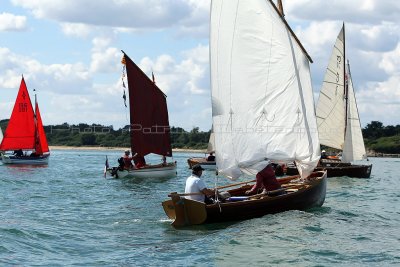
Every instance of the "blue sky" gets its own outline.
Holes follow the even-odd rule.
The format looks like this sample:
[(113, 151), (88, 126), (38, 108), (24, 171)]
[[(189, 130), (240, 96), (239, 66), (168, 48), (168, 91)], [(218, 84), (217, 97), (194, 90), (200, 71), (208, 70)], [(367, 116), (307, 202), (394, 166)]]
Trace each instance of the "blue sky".
[[(153, 69), (158, 86), (167, 94), (170, 124), (189, 130), (196, 126), (207, 131), (211, 126), (211, 114), (208, 47), (209, 12), (210, 0), (14, 0), (0, 0), (0, 119), (9, 118), (23, 73), (29, 90), (36, 88), (44, 124), (79, 123), (100, 123), (118, 128), (128, 124), (122, 98), (122, 87), (120, 82), (122, 49), (150, 76)], [(347, 53), (351, 66), (362, 126), (374, 120), (393, 125), (399, 124), (400, 102), (400, 17), (400, 2), (388, 0), (338, 0), (334, 1), (314, 0), (297, 0), (293, 1), (283, 1), (286, 18), (314, 61), (311, 67), (316, 101), (332, 47), (344, 20), (346, 24)]]

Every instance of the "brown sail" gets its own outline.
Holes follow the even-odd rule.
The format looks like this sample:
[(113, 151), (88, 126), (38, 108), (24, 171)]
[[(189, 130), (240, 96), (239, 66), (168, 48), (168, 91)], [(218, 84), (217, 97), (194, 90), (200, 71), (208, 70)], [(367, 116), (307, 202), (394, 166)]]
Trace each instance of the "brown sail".
[(126, 70), (128, 82), (129, 94), (130, 120), (130, 126), (131, 146), (132, 152), (144, 156), (150, 153), (167, 156), (172, 156), (170, 140), (170, 131), (167, 106), (166, 100), (166, 96), (130, 58), (124, 52), (124, 61), (126, 66)]

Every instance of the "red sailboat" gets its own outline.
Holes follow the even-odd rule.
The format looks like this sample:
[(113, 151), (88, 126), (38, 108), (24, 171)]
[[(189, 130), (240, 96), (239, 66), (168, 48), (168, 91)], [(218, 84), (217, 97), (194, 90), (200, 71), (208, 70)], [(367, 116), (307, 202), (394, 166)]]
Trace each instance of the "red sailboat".
[[(125, 66), (127, 75), (129, 95), (130, 123), (130, 139), (132, 154), (136, 153), (142, 157), (152, 153), (160, 155), (164, 157), (172, 157), (172, 151), (170, 141), (170, 131), (166, 96), (148, 76), (124, 53), (122, 62)], [(111, 174), (119, 178), (129, 177), (138, 178), (163, 178), (176, 176), (176, 162), (167, 163), (166, 161), (161, 164), (151, 165), (147, 164), (139, 168), (125, 169), (121, 166), (110, 169)]]
[(5, 164), (48, 164), (48, 160), (50, 155), (47, 141), (40, 114), (38, 103), (35, 94), (35, 108), (34, 110), (31, 101), (24, 78), (22, 77), (21, 83), (14, 107), (3, 139), (0, 145), (0, 151), (13, 151), (13, 154), (7, 153), (2, 154), (2, 162)]

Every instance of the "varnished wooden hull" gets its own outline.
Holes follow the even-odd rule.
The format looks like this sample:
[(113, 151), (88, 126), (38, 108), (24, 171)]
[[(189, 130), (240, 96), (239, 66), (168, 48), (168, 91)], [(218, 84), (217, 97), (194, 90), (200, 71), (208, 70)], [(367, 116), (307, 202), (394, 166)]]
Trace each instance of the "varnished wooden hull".
[[(172, 200), (163, 203), (164, 209), (169, 218), (174, 219), (173, 226), (178, 227), (196, 224), (202, 224), (243, 220), (259, 217), (270, 214), (291, 210), (306, 210), (315, 207), (319, 207), (323, 205), (325, 199), (327, 182), (326, 179), (326, 172), (312, 173), (314, 178), (298, 187), (298, 191), (291, 191), (288, 188), (286, 193), (278, 196), (266, 196), (256, 199), (251, 199), (234, 202), (224, 202), (206, 205), (207, 204), (180, 197), (172, 196)], [(227, 191), (233, 196), (244, 195), (244, 192), (252, 186), (250, 184), (236, 189)], [(282, 184), (286, 186), (290, 186), (289, 181), (296, 177), (291, 177), (291, 179), (284, 178), (280, 179)], [(286, 179), (286, 183), (281, 181)]]
[(215, 170), (216, 168), (216, 162), (214, 161), (208, 161), (204, 158), (189, 158), (187, 161), (190, 169), (192, 169), (193, 166), (197, 164), (199, 164), (201, 165), (203, 169), (208, 170)]

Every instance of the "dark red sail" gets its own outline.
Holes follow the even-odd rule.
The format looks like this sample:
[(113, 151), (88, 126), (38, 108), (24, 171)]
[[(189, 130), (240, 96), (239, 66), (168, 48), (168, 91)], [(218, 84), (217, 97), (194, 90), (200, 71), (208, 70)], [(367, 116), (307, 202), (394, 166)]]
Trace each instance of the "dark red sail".
[(129, 96), (131, 132), (131, 148), (133, 153), (137, 153), (143, 156), (152, 153), (168, 156), (172, 156), (172, 152), (170, 142), (170, 132), (166, 97), (162, 91), (148, 77), (125, 53), (124, 55), (128, 80)]
[(28, 91), (23, 76), (22, 78), (19, 90), (13, 110), (6, 130), (4, 134), (4, 137), (0, 146), (0, 150), (6, 151), (6, 150), (29, 149), (33, 149), (35, 142), (35, 134), (34, 113)]

